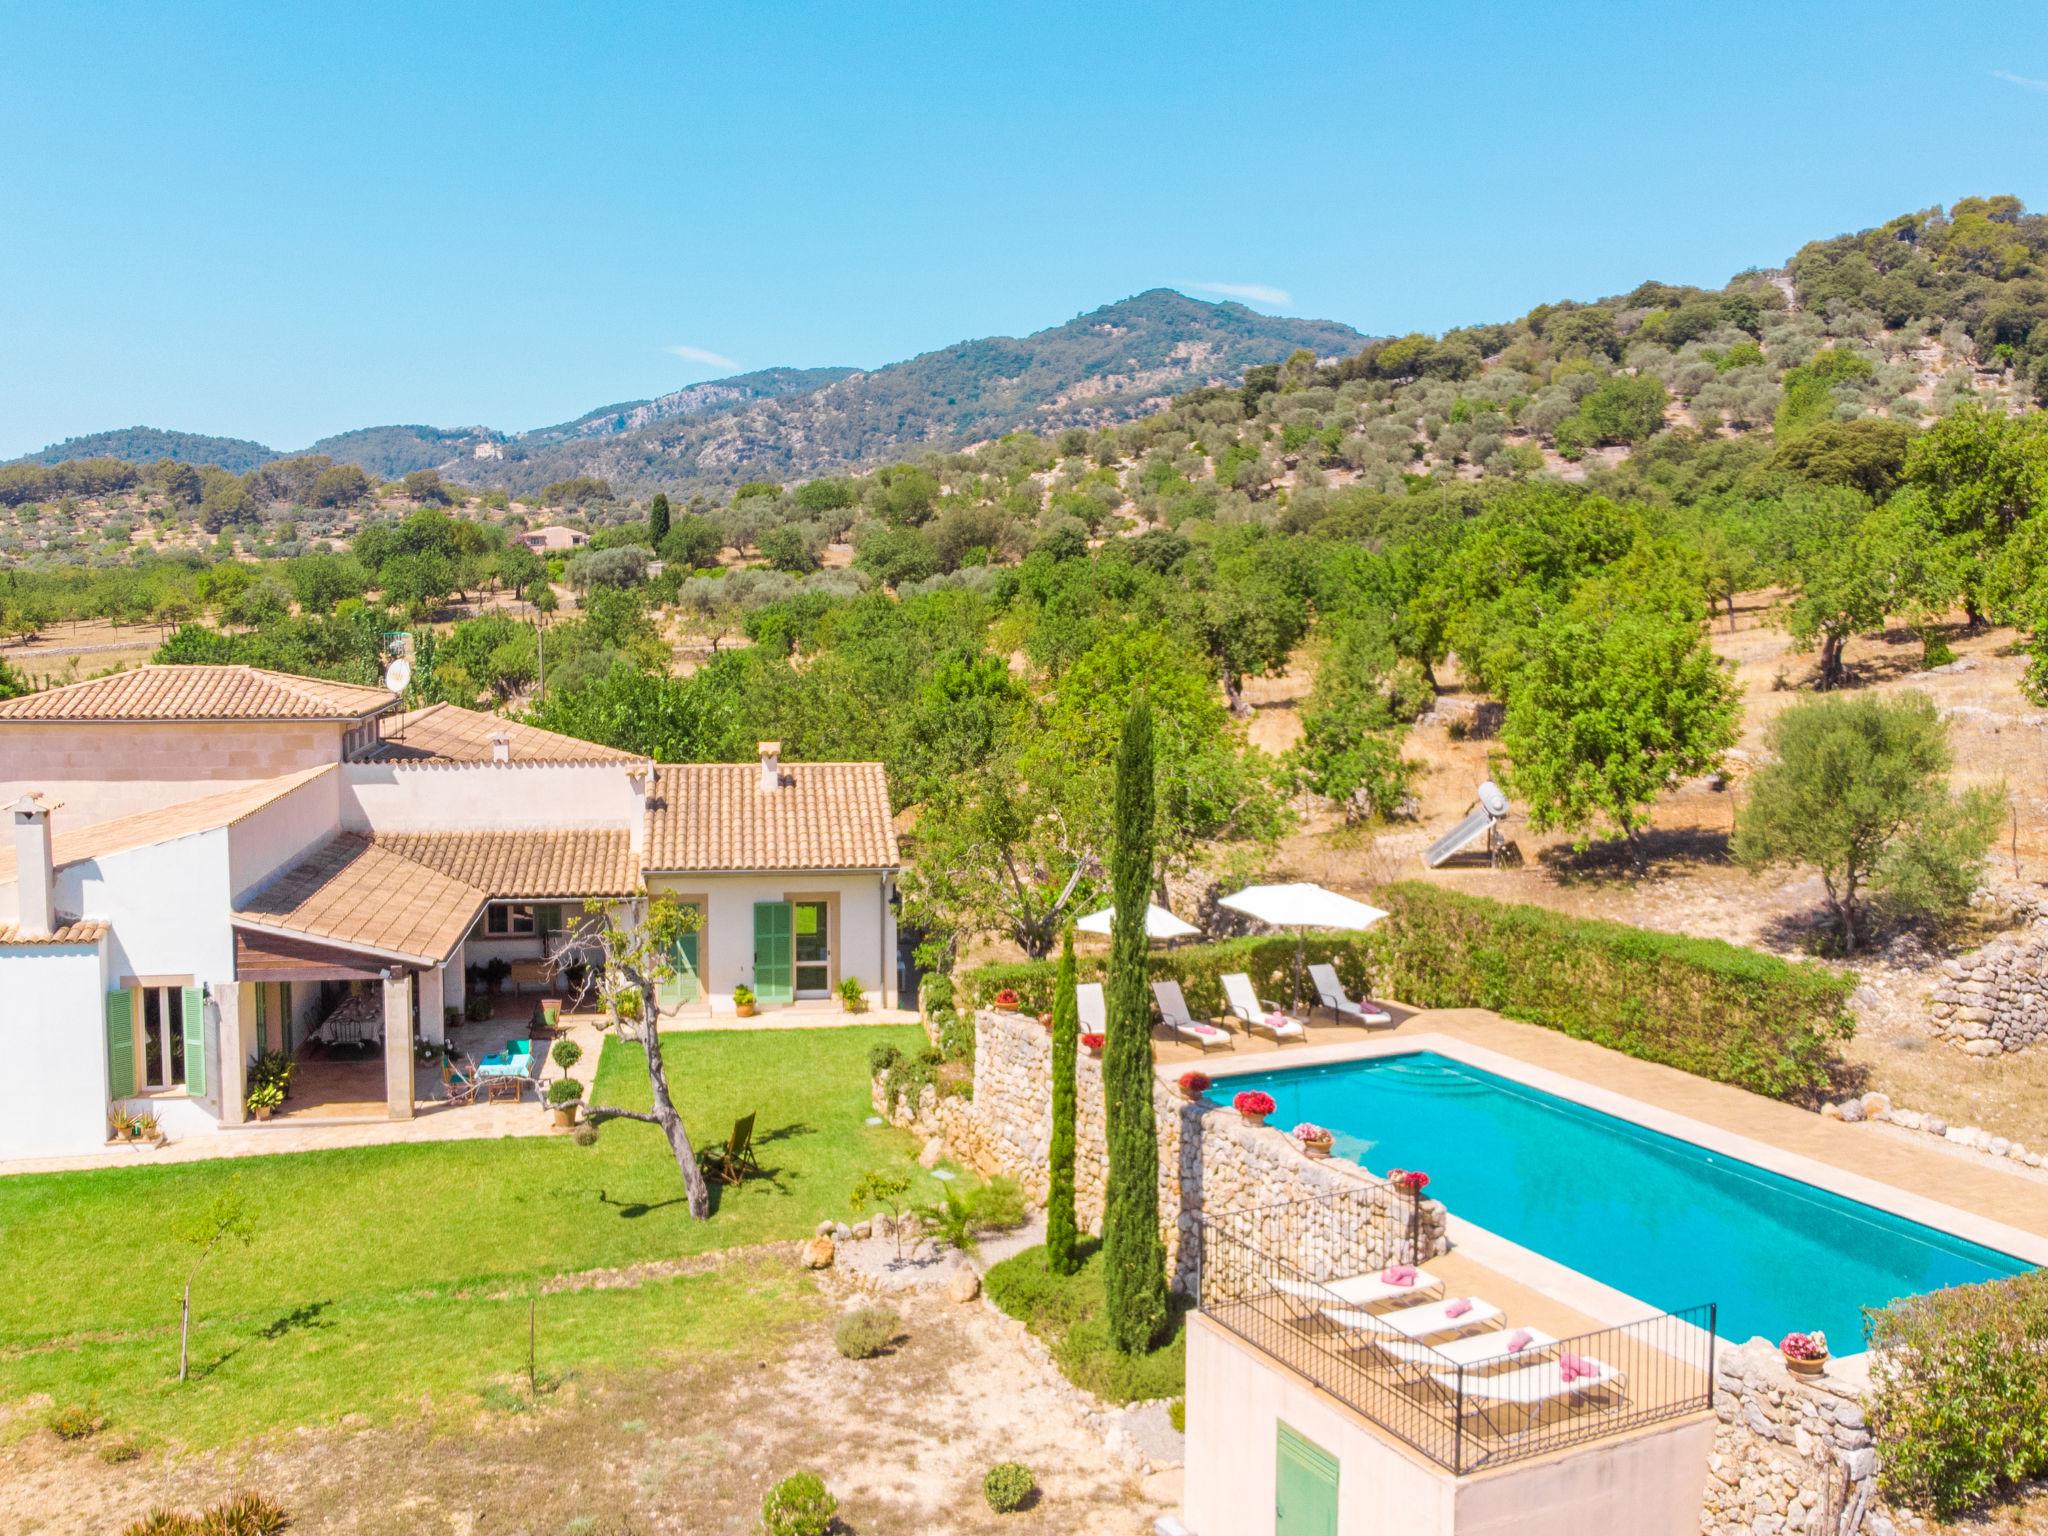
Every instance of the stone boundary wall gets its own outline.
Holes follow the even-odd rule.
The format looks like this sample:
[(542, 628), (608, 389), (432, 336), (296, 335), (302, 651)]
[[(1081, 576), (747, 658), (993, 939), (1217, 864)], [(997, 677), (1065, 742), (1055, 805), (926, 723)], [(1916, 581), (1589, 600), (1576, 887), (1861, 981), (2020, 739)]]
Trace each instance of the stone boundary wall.
[[(1416, 1258), (1447, 1251), (1444, 1207), (1432, 1200), (1411, 1201), (1353, 1163), (1309, 1158), (1283, 1129), (1250, 1126), (1232, 1109), (1212, 1103), (1188, 1103), (1173, 1087), (1154, 1080), (1154, 1107), (1160, 1135), (1160, 1219), (1176, 1290), (1192, 1288), (1196, 1256), (1182, 1238), (1200, 1216), (1239, 1223), (1239, 1236), (1284, 1245), (1316, 1279), (1365, 1272), (1407, 1256), (1412, 1224)], [(1051, 1038), (1049, 1029), (1020, 1014), (984, 1009), (976, 1017), (977, 1041), (973, 1098), (943, 1097), (927, 1084), (916, 1104), (887, 1108), (882, 1078), (873, 1080), (875, 1112), (924, 1135), (942, 1137), (955, 1158), (985, 1173), (1013, 1176), (1035, 1202), (1047, 1197), (1051, 1125)], [(1082, 1050), (1077, 1061), (1076, 1210), (1083, 1229), (1099, 1232), (1104, 1206), (1107, 1154), (1102, 1062)], [(1264, 1213), (1257, 1233), (1241, 1225), (1253, 1210)], [(1269, 1209), (1314, 1201), (1283, 1214)]]
[(1943, 961), (1941, 979), (1931, 995), (1930, 1012), (1935, 1031), (1973, 1055), (1990, 1057), (2048, 1043), (2048, 918), (2036, 918), (2025, 936), (1995, 941), (1970, 958)]
[(1716, 1369), (1716, 1413), (1719, 1420), (1702, 1509), (1701, 1536), (1778, 1536), (1782, 1533), (1807, 1533), (1811, 1536), (1896, 1536), (1901, 1525), (1878, 1503), (1877, 1456), (1862, 1405), (1849, 1385), (1824, 1377), (1812, 1381), (1792, 1377), (1769, 1342), (1754, 1339), (1744, 1346), (1722, 1345)]

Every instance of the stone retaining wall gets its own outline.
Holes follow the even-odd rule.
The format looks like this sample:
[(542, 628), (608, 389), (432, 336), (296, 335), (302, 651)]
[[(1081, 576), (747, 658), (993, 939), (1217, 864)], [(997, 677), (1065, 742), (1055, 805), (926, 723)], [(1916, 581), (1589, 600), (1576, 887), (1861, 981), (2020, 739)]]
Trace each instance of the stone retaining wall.
[(1931, 995), (1930, 1010), (1936, 1031), (1973, 1055), (1995, 1056), (2048, 1042), (2048, 919), (2036, 919), (2025, 935), (1988, 944), (1973, 957), (1942, 962), (1942, 979)]
[[(1292, 1255), (1316, 1278), (1363, 1272), (1412, 1255), (1424, 1258), (1447, 1250), (1444, 1209), (1434, 1200), (1411, 1201), (1353, 1163), (1309, 1158), (1281, 1128), (1252, 1128), (1232, 1108), (1185, 1101), (1174, 1088), (1154, 1080), (1154, 1108), (1160, 1134), (1160, 1220), (1177, 1290), (1191, 1287), (1196, 1254), (1181, 1239), (1200, 1216), (1232, 1222), (1231, 1231)], [(1051, 1126), (1051, 1039), (1049, 1030), (1023, 1015), (984, 1009), (977, 1016), (974, 1098), (942, 1097), (928, 1085), (915, 1104), (887, 1108), (882, 1079), (876, 1078), (872, 1094), (877, 1112), (926, 1136), (940, 1135), (955, 1158), (986, 1173), (1011, 1175), (1038, 1202), (1047, 1197)], [(1108, 1160), (1101, 1061), (1083, 1051), (1077, 1060), (1076, 1209), (1083, 1229), (1100, 1231)], [(1256, 1234), (1247, 1224), (1253, 1211), (1262, 1212)]]
[(1716, 1412), (1719, 1420), (1702, 1509), (1702, 1536), (1774, 1536), (1791, 1531), (1821, 1536), (1895, 1536), (1898, 1528), (1877, 1502), (1877, 1457), (1861, 1403), (1849, 1387), (1824, 1377), (1810, 1381), (1791, 1377), (1776, 1350), (1763, 1340), (1738, 1347), (1723, 1346), (1716, 1371)]

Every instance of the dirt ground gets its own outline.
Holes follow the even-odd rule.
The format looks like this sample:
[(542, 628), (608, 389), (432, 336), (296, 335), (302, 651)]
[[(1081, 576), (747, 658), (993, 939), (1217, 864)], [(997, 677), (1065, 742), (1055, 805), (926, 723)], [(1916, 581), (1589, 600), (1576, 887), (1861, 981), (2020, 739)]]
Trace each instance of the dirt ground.
[[(508, 1384), (501, 1407), (454, 1425), (434, 1418), (395, 1428), (299, 1430), (221, 1453), (153, 1453), (109, 1466), (89, 1442), (68, 1446), (39, 1425), (33, 1403), (0, 1421), (0, 1528), (26, 1536), (108, 1536), (155, 1506), (197, 1507), (248, 1489), (265, 1493), (291, 1511), (294, 1532), (384, 1536), (652, 1536), (736, 1536), (757, 1531), (759, 1506), (771, 1484), (797, 1470), (817, 1470), (837, 1497), (847, 1536), (936, 1536), (989, 1531), (1050, 1536), (1139, 1536), (1164, 1507), (1148, 1501), (1012, 1339), (1006, 1323), (979, 1301), (961, 1306), (922, 1290), (900, 1300), (906, 1326), (893, 1352), (867, 1362), (842, 1359), (830, 1341), (832, 1319), (864, 1299), (828, 1274), (821, 1287), (823, 1317), (788, 1345), (734, 1360), (567, 1380), (522, 1410), (524, 1383)], [(984, 1471), (1002, 1460), (1024, 1461), (1040, 1481), (1038, 1501), (1022, 1513), (997, 1518), (979, 1492)]]
[[(1423, 848), (1473, 806), (1477, 784), (1496, 770), (1499, 748), (1485, 710), (1458, 687), (1452, 670), (1438, 710), (1410, 733), (1405, 751), (1425, 766), (1416, 786), (1418, 818), (1372, 834), (1345, 827), (1334, 814), (1312, 815), (1281, 847), (1271, 879), (1307, 879), (1359, 893), (1392, 879), (1423, 879), (1483, 895), (1749, 945), (1794, 957), (1812, 954), (1825, 898), (1817, 875), (1749, 877), (1727, 854), (1742, 773), (1762, 752), (1765, 726), (1780, 709), (1810, 695), (1813, 657), (1795, 653), (1785, 632), (1771, 623), (1772, 593), (1738, 597), (1733, 625), (1724, 614), (1712, 626), (1713, 645), (1732, 662), (1746, 697), (1730, 789), (1699, 780), (1683, 785), (1655, 807), (1650, 872), (1639, 877), (1615, 844), (1574, 853), (1568, 836), (1536, 833), (1517, 810), (1506, 827), (1521, 860), (1496, 871), (1479, 855), (1430, 872), (1420, 862)], [(2030, 706), (2016, 686), (2024, 666), (2005, 629), (1970, 636), (1958, 622), (1944, 632), (1958, 662), (1937, 672), (1920, 670), (1920, 638), (1904, 629), (1856, 639), (1847, 649), (1852, 688), (1886, 693), (1925, 690), (1949, 716), (1958, 786), (2003, 781), (2013, 799), (2014, 826), (1995, 851), (1987, 873), (2000, 884), (2048, 897), (2048, 715)], [(1856, 960), (1858, 1036), (1845, 1050), (1845, 1086), (1887, 1090), (1899, 1103), (2040, 1145), (2048, 1142), (2048, 1052), (1981, 1061), (1934, 1039), (1925, 1026), (1925, 1002), (1947, 950), (1907, 933)], [(1253, 744), (1277, 753), (1296, 740), (1312, 672), (1300, 664), (1285, 674), (1248, 683)], [(1997, 935), (2005, 923), (1995, 909), (1958, 946), (1965, 949)], [(1452, 720), (1471, 727), (1453, 735)]]

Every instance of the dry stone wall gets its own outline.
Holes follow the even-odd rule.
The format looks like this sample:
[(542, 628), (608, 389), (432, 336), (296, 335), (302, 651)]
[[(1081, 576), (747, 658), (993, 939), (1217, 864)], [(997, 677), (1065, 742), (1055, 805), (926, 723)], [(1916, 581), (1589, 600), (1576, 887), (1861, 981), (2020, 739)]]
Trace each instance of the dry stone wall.
[(2025, 935), (1992, 943), (1971, 957), (1943, 962), (1942, 977), (1931, 996), (1930, 1009), (1935, 1029), (1973, 1055), (1994, 1056), (2048, 1043), (2048, 918), (2036, 918)]
[[(1442, 1205), (1396, 1194), (1380, 1179), (1345, 1161), (1312, 1159), (1280, 1128), (1250, 1126), (1231, 1108), (1183, 1099), (1172, 1086), (1154, 1081), (1154, 1108), (1160, 1134), (1159, 1214), (1177, 1289), (1191, 1289), (1197, 1260), (1194, 1244), (1182, 1240), (1205, 1215), (1242, 1240), (1256, 1239), (1263, 1251), (1286, 1253), (1317, 1278), (1362, 1272), (1400, 1259), (1428, 1257), (1448, 1249)], [(927, 1085), (915, 1105), (888, 1106), (879, 1076), (873, 1089), (876, 1112), (925, 1136), (939, 1135), (956, 1158), (988, 1174), (1009, 1174), (1037, 1201), (1047, 1197), (1051, 1128), (1051, 1039), (1049, 1030), (1023, 1015), (984, 1009), (978, 1015), (973, 1099), (943, 1097)], [(1081, 1226), (1099, 1232), (1105, 1198), (1107, 1147), (1101, 1062), (1084, 1051), (1077, 1062), (1076, 1207)]]
[(1776, 1349), (1760, 1339), (1740, 1347), (1723, 1347), (1716, 1371), (1716, 1413), (1719, 1420), (1702, 1509), (1701, 1536), (1779, 1536), (1783, 1533), (1808, 1533), (1812, 1536), (1897, 1536), (1898, 1526), (1877, 1501), (1877, 1456), (1861, 1402), (1850, 1387), (1824, 1377), (1811, 1381), (1789, 1375)]

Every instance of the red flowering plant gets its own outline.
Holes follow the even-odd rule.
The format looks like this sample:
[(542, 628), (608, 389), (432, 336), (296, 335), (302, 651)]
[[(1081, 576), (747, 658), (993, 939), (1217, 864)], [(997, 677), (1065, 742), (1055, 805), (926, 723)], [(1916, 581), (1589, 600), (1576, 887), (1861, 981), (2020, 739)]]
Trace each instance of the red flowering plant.
[(1780, 1348), (1785, 1358), (1793, 1360), (1818, 1360), (1828, 1358), (1829, 1351), (1824, 1332), (1816, 1331), (1811, 1333), (1795, 1332), (1788, 1334), (1781, 1342)]
[(1430, 1182), (1429, 1175), (1419, 1170), (1407, 1170), (1395, 1168), (1388, 1171), (1387, 1178), (1389, 1183), (1413, 1195), (1418, 1195)]
[(1273, 1098), (1262, 1091), (1248, 1090), (1237, 1094), (1233, 1100), (1233, 1104), (1240, 1114), (1249, 1117), (1263, 1117), (1272, 1114), (1277, 1106)]
[(1105, 1042), (1105, 1035), (1091, 1032), (1080, 1036), (1079, 1043), (1085, 1048), (1092, 1052), (1098, 1052), (1102, 1049)]
[(1212, 1084), (1213, 1080), (1209, 1075), (1198, 1071), (1190, 1071), (1181, 1075), (1178, 1081), (1178, 1085), (1185, 1096), (1191, 1099), (1199, 1098)]
[(1007, 1010), (1013, 1010), (1019, 1005), (1019, 997), (1016, 991), (1012, 988), (1005, 987), (997, 992), (992, 1001), (995, 1007)]

